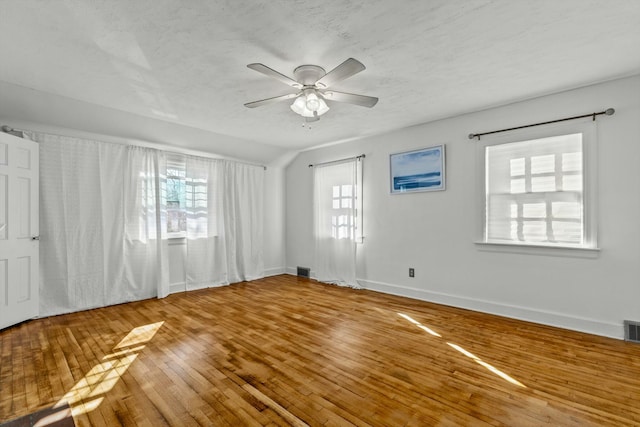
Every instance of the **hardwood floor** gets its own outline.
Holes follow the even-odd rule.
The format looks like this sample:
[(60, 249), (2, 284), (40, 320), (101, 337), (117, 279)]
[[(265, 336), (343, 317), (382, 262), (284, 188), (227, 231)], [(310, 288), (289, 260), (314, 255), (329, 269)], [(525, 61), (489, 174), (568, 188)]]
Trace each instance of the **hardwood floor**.
[(369, 291), (340, 288), (290, 276), (278, 276), (252, 282), (173, 295), (161, 300), (149, 300), (32, 321), (0, 331), (0, 422), (68, 402), (78, 426), (212, 426), (310, 425), (443, 426), (488, 425), (533, 426), (640, 425), (640, 345), (492, 316)]

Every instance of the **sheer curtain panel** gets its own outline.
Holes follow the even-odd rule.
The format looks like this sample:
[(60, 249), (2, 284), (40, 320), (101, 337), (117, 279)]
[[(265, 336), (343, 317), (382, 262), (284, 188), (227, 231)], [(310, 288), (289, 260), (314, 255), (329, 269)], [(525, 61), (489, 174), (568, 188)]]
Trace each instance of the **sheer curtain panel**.
[(224, 243), (226, 251), (226, 259), (227, 279), (229, 283), (256, 279), (264, 277), (263, 231), (264, 227), (264, 167), (222, 160), (223, 174), (222, 190)]
[[(41, 240), (40, 245), (41, 272), (40, 295), (40, 313), (44, 316), (58, 314), (153, 297), (159, 294), (167, 282), (166, 273), (158, 264), (164, 253), (158, 244), (158, 213), (147, 205), (157, 200), (157, 183), (150, 182), (158, 179), (158, 168), (154, 150), (136, 149), (121, 145), (32, 132), (29, 137), (40, 143)], [(125, 222), (125, 217), (135, 222)]]
[[(154, 149), (93, 141), (33, 132), (29, 136), (40, 144), (41, 241), (40, 245), (41, 273), (40, 293), (41, 315), (52, 315), (153, 297), (163, 297), (169, 294), (169, 230), (175, 235), (174, 224), (168, 228), (168, 168), (175, 172), (175, 155)], [(180, 225), (179, 238), (186, 239), (186, 289), (191, 290), (264, 277), (263, 240), (264, 168), (225, 160), (188, 156), (178, 156), (184, 160), (181, 176), (171, 176), (172, 182), (179, 181), (179, 192), (184, 193), (184, 224), (181, 210), (176, 218)], [(171, 209), (175, 210), (173, 199)]]
[(187, 190), (187, 241), (186, 277), (188, 290), (221, 285), (264, 277), (263, 228), (264, 168), (225, 160), (188, 157), (186, 162)]
[(188, 156), (186, 160), (186, 204), (187, 208), (186, 217), (186, 259), (185, 266), (187, 290), (197, 289), (228, 284), (226, 276), (226, 257), (224, 244), (218, 233), (222, 216), (220, 197), (221, 193), (222, 171), (219, 160)]
[(168, 244), (166, 223), (167, 219), (166, 198), (162, 196), (166, 189), (165, 183), (166, 157), (162, 151), (130, 145), (127, 149), (127, 160), (124, 164), (123, 173), (125, 177), (125, 184), (123, 193), (125, 233), (122, 245), (125, 256), (124, 271), (122, 281), (125, 288), (139, 289), (146, 288), (152, 296), (156, 295), (161, 298), (169, 295)]
[(357, 196), (361, 191), (361, 160), (353, 159), (347, 161), (314, 166), (314, 218), (315, 262), (316, 276), (319, 281), (357, 288), (360, 287), (356, 279), (356, 259), (357, 239), (361, 234), (361, 230), (358, 226), (358, 220), (362, 213), (358, 206), (362, 199)]

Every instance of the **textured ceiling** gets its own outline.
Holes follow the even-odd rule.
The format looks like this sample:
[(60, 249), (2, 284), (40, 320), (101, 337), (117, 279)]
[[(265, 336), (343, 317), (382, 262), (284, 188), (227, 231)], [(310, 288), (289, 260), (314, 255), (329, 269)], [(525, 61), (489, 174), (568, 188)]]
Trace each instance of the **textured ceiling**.
[[(140, 115), (246, 140), (294, 150), (370, 135), (628, 75), (640, 73), (640, 0), (498, 0), (340, 0), (336, 1), (246, 0), (213, 1), (203, 0), (0, 0), (0, 80), (13, 84)], [(245, 67), (251, 62), (261, 62), (291, 77), (298, 64), (317, 64), (329, 71), (350, 56), (366, 64), (366, 70), (332, 87), (337, 90), (380, 97), (379, 103), (372, 109), (332, 102), (330, 111), (309, 129), (302, 127), (302, 119), (289, 110), (289, 102), (249, 109), (243, 103), (292, 92), (287, 86)]]

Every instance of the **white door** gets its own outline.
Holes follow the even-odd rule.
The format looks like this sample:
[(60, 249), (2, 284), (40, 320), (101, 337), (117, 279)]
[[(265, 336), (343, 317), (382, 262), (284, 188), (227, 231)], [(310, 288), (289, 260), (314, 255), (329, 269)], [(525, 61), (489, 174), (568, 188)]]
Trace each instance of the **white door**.
[(37, 316), (39, 311), (39, 205), (39, 148), (37, 143), (0, 132), (0, 329), (4, 328)]

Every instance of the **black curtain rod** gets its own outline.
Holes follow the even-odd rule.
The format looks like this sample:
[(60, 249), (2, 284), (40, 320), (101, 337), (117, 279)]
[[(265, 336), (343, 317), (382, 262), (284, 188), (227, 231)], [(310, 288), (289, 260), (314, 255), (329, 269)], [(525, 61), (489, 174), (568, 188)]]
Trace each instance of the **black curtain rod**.
[(313, 164), (309, 164), (308, 167), (312, 168), (311, 167), (324, 165), (328, 164), (341, 162), (354, 159), (361, 159), (366, 157), (365, 154), (360, 154), (362, 155), (357, 156), (340, 159), (326, 162)]
[(468, 139), (473, 139), (477, 137), (480, 141), (480, 137), (486, 135), (504, 132), (526, 128), (543, 125), (551, 124), (566, 121), (590, 117), (595, 121), (597, 115), (613, 115), (616, 111), (612, 108), (608, 109), (600, 112), (571, 117), (549, 121), (526, 125), (504, 129), (481, 133), (472, 133), (468, 135)]

